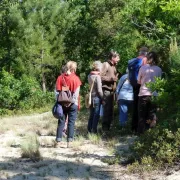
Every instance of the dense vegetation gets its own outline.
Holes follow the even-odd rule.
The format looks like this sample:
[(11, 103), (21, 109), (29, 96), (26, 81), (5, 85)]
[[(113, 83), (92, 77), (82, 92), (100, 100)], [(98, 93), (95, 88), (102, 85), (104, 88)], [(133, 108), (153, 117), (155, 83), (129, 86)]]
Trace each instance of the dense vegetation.
[[(19, 110), (37, 108), (54, 101), (53, 93), (54, 85), (62, 65), (70, 59), (78, 63), (78, 73), (82, 81), (85, 85), (90, 65), (94, 60), (99, 60), (104, 61), (108, 52), (113, 49), (119, 52), (121, 56), (121, 60), (118, 66), (118, 70), (122, 73), (126, 70), (127, 60), (135, 56), (139, 47), (143, 45), (147, 46), (152, 50), (156, 50), (159, 55), (159, 64), (165, 73), (165, 79), (159, 80), (151, 87), (159, 90), (160, 94), (158, 100), (159, 106), (159, 126), (151, 132), (151, 137), (148, 133), (146, 138), (148, 145), (142, 143), (146, 140), (140, 140), (135, 148), (139, 153), (137, 156), (146, 158), (153, 157), (158, 161), (173, 162), (179, 158), (180, 138), (179, 132), (180, 122), (180, 50), (179, 44), (180, 40), (180, 1), (174, 0), (67, 0), (4, 0), (0, 2), (0, 95), (0, 114)], [(159, 143), (163, 141), (156, 137), (169, 138), (165, 145)], [(86, 86), (83, 86), (81, 93), (83, 94)], [(155, 156), (154, 151), (159, 152)], [(162, 158), (162, 152), (166, 152)], [(141, 161), (143, 158), (135, 158)], [(158, 145), (153, 144), (158, 141)]]

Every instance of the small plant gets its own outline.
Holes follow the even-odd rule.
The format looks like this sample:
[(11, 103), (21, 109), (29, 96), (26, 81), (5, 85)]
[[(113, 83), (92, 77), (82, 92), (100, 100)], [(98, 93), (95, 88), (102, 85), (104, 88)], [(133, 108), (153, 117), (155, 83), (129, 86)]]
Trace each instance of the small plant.
[(128, 165), (128, 171), (132, 173), (137, 173), (150, 172), (156, 169), (157, 168), (157, 164), (156, 166), (153, 160), (149, 155), (148, 157), (144, 157), (141, 159), (141, 163), (140, 163), (137, 161), (136, 161), (130, 165)]
[(102, 159), (102, 162), (107, 163), (109, 165), (118, 164), (119, 162), (120, 157), (118, 156), (114, 156), (116, 157), (107, 157)]
[(34, 161), (38, 161), (43, 158), (41, 157), (40, 153), (39, 148), (39, 142), (36, 135), (30, 135), (32, 136), (27, 136), (25, 140), (21, 145), (21, 157), (24, 158), (29, 158)]
[(76, 137), (75, 141), (72, 142), (72, 146), (74, 150), (78, 150), (81, 145), (83, 145), (83, 143), (85, 139), (84, 137), (80, 135), (81, 136)]
[(109, 139), (107, 143), (107, 146), (110, 148), (114, 148), (117, 143), (118, 143), (118, 139), (114, 138), (113, 139)]
[(102, 144), (101, 136), (97, 134), (88, 134), (88, 139), (94, 144), (98, 145)]

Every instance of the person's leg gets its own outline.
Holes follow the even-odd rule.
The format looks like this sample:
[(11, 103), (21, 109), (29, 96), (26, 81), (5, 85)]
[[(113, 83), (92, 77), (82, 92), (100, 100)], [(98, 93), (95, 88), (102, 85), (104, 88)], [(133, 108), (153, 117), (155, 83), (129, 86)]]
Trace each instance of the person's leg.
[(139, 97), (138, 108), (139, 121), (138, 124), (138, 133), (140, 134), (144, 133), (144, 132), (146, 129), (146, 122), (148, 115), (149, 98), (148, 96), (141, 96)]
[(113, 96), (113, 92), (111, 92), (109, 97), (108, 100), (109, 101), (108, 104), (109, 118), (109, 122), (108, 120), (109, 124), (108, 125), (109, 129), (110, 129), (112, 122), (114, 119), (114, 103), (113, 105), (114, 101), (113, 97), (114, 98)]
[(68, 130), (67, 141), (70, 142), (68, 141), (73, 141), (74, 135), (74, 129), (75, 121), (77, 117), (77, 114), (78, 106), (74, 104), (73, 104), (69, 107), (68, 112)]
[(61, 142), (62, 141), (63, 131), (65, 123), (65, 114), (63, 117), (58, 120), (58, 124), (56, 136), (56, 140), (57, 142)]
[(100, 116), (100, 99), (97, 97), (96, 97), (92, 99), (94, 100), (93, 101), (94, 113), (92, 127), (92, 131), (93, 133), (97, 133), (97, 128)]
[(138, 97), (140, 86), (139, 84), (137, 87), (133, 87), (133, 92), (134, 98), (133, 105), (132, 109), (133, 107), (132, 112), (132, 131), (133, 131), (137, 132), (138, 124)]
[(88, 123), (88, 127), (87, 125), (88, 132), (90, 132), (91, 134), (92, 130), (93, 121), (94, 113), (94, 109), (92, 104), (90, 107), (90, 113)]
[(109, 91), (105, 90), (104, 93), (104, 100), (105, 104), (103, 106), (103, 111), (102, 126), (102, 130), (104, 131), (108, 131), (110, 129), (111, 121), (112, 123), (113, 111), (112, 113), (113, 109), (113, 94)]
[(120, 126), (125, 126), (127, 122), (128, 112), (128, 104), (126, 100), (120, 99)]
[(157, 111), (157, 107), (155, 103), (153, 102), (152, 101), (152, 97), (150, 97), (149, 104), (149, 109), (148, 118), (150, 121), (149, 127), (147, 128), (150, 128), (155, 127), (157, 119), (156, 113)]

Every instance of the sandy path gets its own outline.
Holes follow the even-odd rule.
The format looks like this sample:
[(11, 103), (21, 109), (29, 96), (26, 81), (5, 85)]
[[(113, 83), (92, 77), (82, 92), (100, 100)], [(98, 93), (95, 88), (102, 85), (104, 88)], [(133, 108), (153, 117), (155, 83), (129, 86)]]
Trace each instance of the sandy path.
[[(168, 175), (163, 172), (154, 174), (156, 175), (148, 174), (149, 175), (128, 174), (126, 166), (116, 165), (109, 165), (101, 160), (107, 158), (114, 158), (114, 154), (110, 153), (108, 148), (101, 143), (99, 144), (93, 144), (90, 140), (84, 139), (78, 144), (74, 144), (74, 147), (70, 148), (54, 148), (53, 143), (54, 143), (55, 135), (47, 135), (51, 127), (49, 124), (54, 123), (51, 113), (44, 113), (42, 114), (37, 114), (29, 116), (24, 116), (5, 118), (0, 119), (1, 128), (0, 129), (0, 180), (8, 179), (15, 180), (27, 179), (30, 180), (61, 180), (71, 179), (78, 180), (93, 179), (91, 180), (103, 179), (135, 180), (157, 180), (155, 179), (164, 180), (176, 180), (180, 179), (180, 171), (174, 171)], [(24, 139), (26, 134), (33, 131), (42, 134), (38, 137), (40, 144), (40, 152), (43, 160), (38, 161), (33, 161), (28, 158), (21, 158), (21, 150), (20, 145)], [(132, 137), (126, 137), (126, 141), (116, 145), (118, 151), (127, 150), (128, 145), (131, 141)], [(55, 132), (56, 125), (52, 127), (54, 132)]]

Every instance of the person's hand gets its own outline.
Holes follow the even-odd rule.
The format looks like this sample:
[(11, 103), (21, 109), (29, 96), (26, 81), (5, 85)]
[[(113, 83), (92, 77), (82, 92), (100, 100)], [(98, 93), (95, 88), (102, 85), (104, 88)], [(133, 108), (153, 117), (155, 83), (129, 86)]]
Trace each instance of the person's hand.
[(103, 99), (102, 101), (102, 105), (105, 105), (105, 101)]
[(112, 77), (111, 80), (115, 82), (119, 81), (118, 80), (118, 78), (116, 77)]
[(150, 128), (157, 126), (156, 125), (156, 120), (152, 120), (150, 124)]

